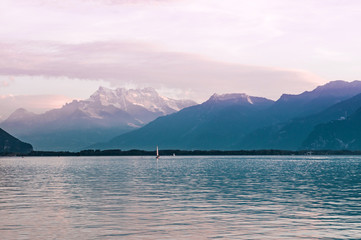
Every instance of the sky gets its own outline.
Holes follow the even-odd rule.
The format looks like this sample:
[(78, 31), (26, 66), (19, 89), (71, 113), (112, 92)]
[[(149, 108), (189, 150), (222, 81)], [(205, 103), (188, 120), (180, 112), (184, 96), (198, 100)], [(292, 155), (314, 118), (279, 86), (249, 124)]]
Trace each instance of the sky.
[(360, 79), (361, 49), (358, 45), (361, 41), (361, 32), (357, 26), (361, 21), (361, 0), (307, 0), (299, 1), (277, 0), (115, 0), (0, 0), (0, 119), (5, 118), (19, 106), (35, 112), (42, 112), (48, 109), (59, 107), (73, 99), (86, 99), (101, 86), (114, 89), (119, 87), (130, 88), (154, 87), (161, 95), (178, 99), (185, 98), (203, 102), (214, 93), (244, 93), (254, 96), (261, 96), (276, 100), (284, 93), (297, 94), (333, 80), (351, 81)]

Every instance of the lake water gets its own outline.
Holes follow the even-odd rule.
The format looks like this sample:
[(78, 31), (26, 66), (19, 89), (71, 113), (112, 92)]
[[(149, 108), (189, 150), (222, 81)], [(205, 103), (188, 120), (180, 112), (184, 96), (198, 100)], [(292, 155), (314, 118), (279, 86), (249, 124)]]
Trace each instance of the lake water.
[(225, 157), (163, 157), (158, 162), (152, 157), (64, 157), (0, 158), (0, 239), (211, 239), (215, 238), (234, 239), (361, 239), (361, 157), (293, 157), (289, 156)]

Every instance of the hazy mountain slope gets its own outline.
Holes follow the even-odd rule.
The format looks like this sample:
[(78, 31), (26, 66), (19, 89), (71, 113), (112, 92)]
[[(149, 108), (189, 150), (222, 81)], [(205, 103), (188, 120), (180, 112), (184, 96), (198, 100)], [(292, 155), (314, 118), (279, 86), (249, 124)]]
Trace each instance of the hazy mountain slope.
[(303, 117), (315, 114), (322, 111), (327, 108), (337, 103), (352, 97), (360, 93), (361, 93), (361, 81), (357, 81), (349, 82), (339, 80), (337, 81), (332, 81), (324, 85), (318, 87), (311, 91), (307, 91), (297, 95), (283, 94), (275, 103), (269, 110), (267, 113), (268, 117), (276, 120), (281, 122), (290, 119), (298, 117)]
[(154, 149), (156, 145), (166, 148), (195, 149), (233, 149), (233, 144), (251, 130), (266, 124), (267, 119), (260, 118), (260, 112), (271, 105), (273, 101), (263, 98), (250, 97), (244, 94), (233, 94), (217, 95), (215, 94), (207, 101), (202, 104), (186, 108), (176, 113), (163, 117), (159, 118), (140, 129), (127, 133), (115, 138), (107, 143), (93, 146), (93, 148), (114, 148), (129, 149), (133, 148), (146, 149)]
[(16, 138), (11, 135), (2, 129), (0, 127), (0, 153), (27, 153), (31, 152), (33, 148), (32, 147), (30, 144), (23, 142)]
[(26, 141), (32, 142), (36, 150), (78, 150), (85, 146), (101, 141), (106, 141), (120, 134), (138, 128), (160, 116), (175, 112), (185, 107), (196, 104), (189, 100), (175, 100), (160, 96), (155, 90), (150, 88), (133, 90), (118, 89), (112, 90), (101, 87), (88, 99), (84, 100), (71, 102), (58, 109), (51, 110), (43, 114), (36, 114), (30, 113), (23, 109), (17, 110), (7, 119), (0, 124), (1, 127), (12, 132)]
[(293, 119), (283, 123), (275, 124), (271, 126), (258, 129), (249, 134), (242, 140), (241, 147), (247, 149), (288, 149), (293, 150), (301, 148), (302, 143), (308, 136), (316, 125), (339, 119), (344, 118), (354, 113), (357, 109), (361, 107), (361, 93), (351, 98), (336, 104), (317, 114), (306, 117)]
[(303, 143), (302, 147), (306, 149), (326, 149), (339, 150), (343, 149), (354, 150), (361, 150), (361, 107), (353, 114), (347, 118), (343, 118), (326, 123), (323, 123), (316, 126)]

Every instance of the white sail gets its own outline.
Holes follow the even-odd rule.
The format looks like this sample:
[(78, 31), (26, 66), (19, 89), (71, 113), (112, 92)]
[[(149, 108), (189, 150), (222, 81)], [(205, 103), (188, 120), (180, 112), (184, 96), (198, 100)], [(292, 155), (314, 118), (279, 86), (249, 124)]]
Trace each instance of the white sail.
[(159, 152), (158, 147), (157, 145), (156, 152), (156, 159), (159, 159)]

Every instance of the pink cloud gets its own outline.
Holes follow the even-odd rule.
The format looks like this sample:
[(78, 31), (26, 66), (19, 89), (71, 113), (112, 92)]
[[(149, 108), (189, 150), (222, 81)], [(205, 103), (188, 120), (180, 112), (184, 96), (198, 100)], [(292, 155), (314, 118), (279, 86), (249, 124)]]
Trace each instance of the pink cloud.
[(9, 77), (9, 79), (0, 81), (0, 89), (2, 87), (6, 87), (10, 86), (13, 81), (14, 83), (14, 81), (13, 77)]
[(274, 98), (285, 92), (290, 93), (303, 91), (325, 81), (314, 74), (304, 71), (229, 63), (203, 58), (197, 55), (174, 52), (168, 52), (150, 45), (131, 42), (101, 42), (78, 44), (41, 43), (28, 42), (13, 44), (0, 43), (0, 75), (22, 75), (77, 78), (82, 79), (105, 80), (115, 86), (130, 83), (140, 86), (151, 86), (155, 88), (173, 88), (193, 92), (194, 96), (205, 97), (214, 92), (244, 92), (255, 95), (261, 95)]
[[(17, 40), (42, 41), (57, 41), (67, 43), (73, 43), (103, 41), (129, 41), (136, 40), (160, 45), (164, 48), (180, 52), (189, 52), (219, 60), (258, 65), (271, 65), (292, 68), (307, 69), (330, 79), (339, 78), (351, 79), (358, 76), (359, 57), (360, 53), (357, 48), (361, 33), (355, 30), (355, 23), (360, 21), (359, 9), (361, 5), (359, 1), (343, 1), (331, 0), (326, 2), (308, 0), (304, 1), (266, 0), (247, 1), (229, 0), (225, 1), (209, 0), (167, 0), (161, 1), (151, 0), (3, 0), (0, 8), (1, 36), (2, 41), (13, 42)], [(329, 57), (323, 55), (334, 52), (339, 55)]]

